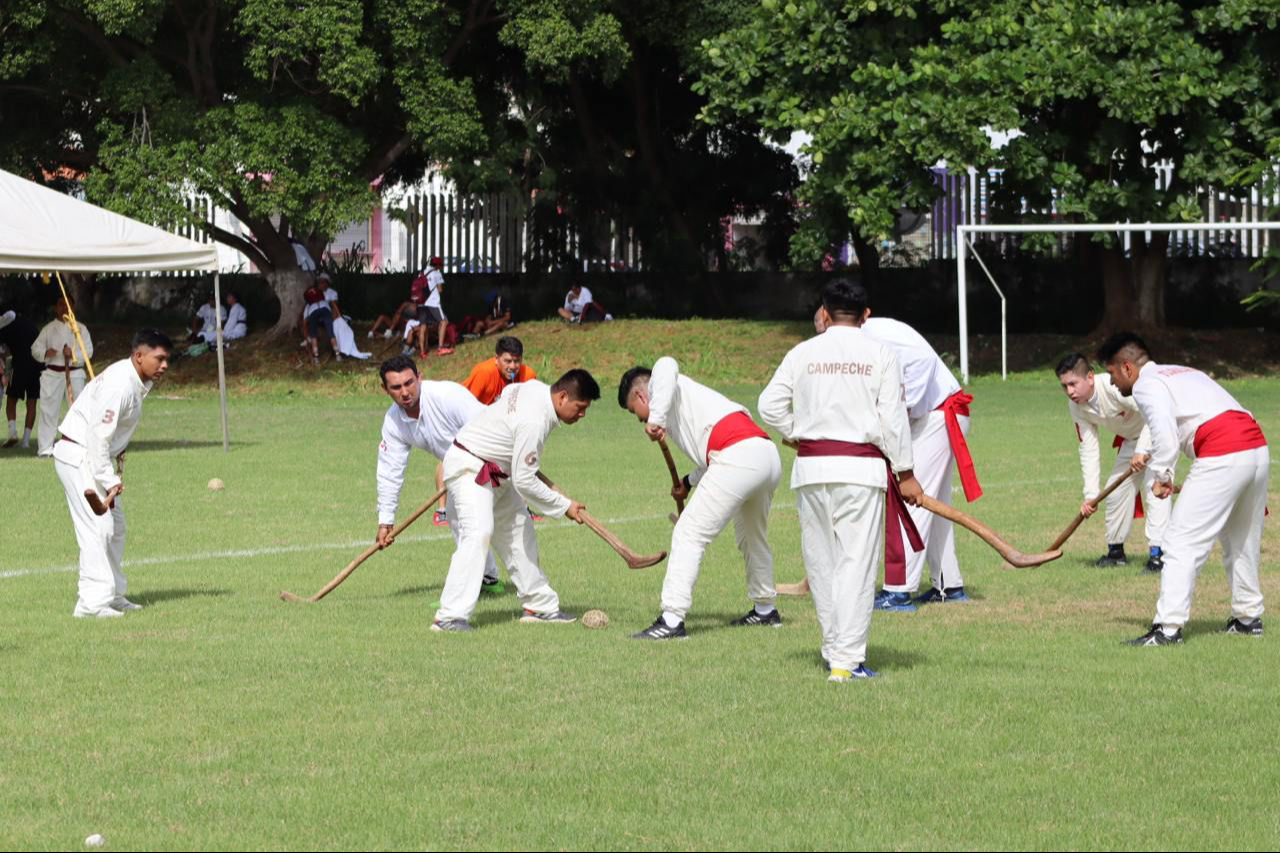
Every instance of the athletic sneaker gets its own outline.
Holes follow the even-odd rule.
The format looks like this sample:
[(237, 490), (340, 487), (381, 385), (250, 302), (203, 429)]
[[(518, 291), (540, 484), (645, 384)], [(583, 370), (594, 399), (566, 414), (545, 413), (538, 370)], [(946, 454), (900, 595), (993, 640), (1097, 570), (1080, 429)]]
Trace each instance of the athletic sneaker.
[(651, 626), (644, 630), (631, 635), (631, 639), (644, 640), (660, 640), (687, 639), (688, 635), (683, 621), (673, 628), (667, 625), (661, 614)]
[(730, 625), (739, 626), (753, 626), (758, 625), (776, 627), (782, 627), (782, 620), (779, 611), (775, 608), (766, 615), (761, 615), (753, 607), (746, 615), (732, 621)]
[(1164, 565), (1162, 556), (1150, 555), (1144, 566), (1144, 572), (1153, 573), (1158, 573), (1162, 571)]
[(343, 355), (339, 352), (334, 352), (335, 362), (343, 362)]
[(433, 526), (446, 526), (449, 524), (447, 516), (447, 510), (435, 510), (433, 518)]
[(1095, 567), (1104, 568), (1127, 565), (1127, 558), (1123, 551), (1116, 551), (1112, 550), (1097, 559), (1094, 563)]
[(528, 516), (535, 522), (541, 522), (545, 520), (543, 516), (536, 514), (531, 508), (527, 508)]
[(519, 621), (525, 623), (562, 624), (574, 623), (577, 619), (576, 615), (557, 610), (549, 613), (538, 613), (525, 609)]
[(470, 632), (475, 630), (473, 626), (465, 619), (452, 619), (454, 620), (434, 621), (431, 626), (431, 630), (437, 632)]
[(454, 349), (451, 347), (442, 347), (438, 349), (436, 354), (439, 356), (445, 356), (450, 355), (454, 353)]
[(373, 339), (374, 337), (374, 333), (371, 329), (367, 334), (367, 339)]
[(866, 667), (865, 664), (861, 664), (853, 670), (848, 670), (836, 668), (832, 668), (828, 678), (828, 682), (840, 683), (858, 679), (872, 678), (877, 677), (878, 673)]
[(391, 329), (386, 329), (383, 333), (383, 338), (387, 340), (391, 339), (393, 337), (393, 333)]
[(915, 612), (918, 608), (912, 603), (910, 594), (905, 592), (891, 592), (883, 590), (877, 593), (872, 609), (896, 612)]
[(73, 612), (74, 618), (116, 618), (124, 616), (123, 611), (107, 607), (93, 609), (87, 608), (78, 602)]
[(112, 601), (109, 606), (113, 609), (124, 612), (140, 610), (144, 607), (141, 605), (133, 602), (122, 596), (117, 596)]
[(1258, 636), (1263, 636), (1263, 625), (1261, 619), (1257, 618), (1249, 622), (1245, 622), (1233, 617), (1228, 622), (1225, 627), (1218, 630), (1218, 633)]
[(505, 585), (500, 579), (496, 578), (485, 577), (482, 581), (481, 594), (492, 595), (502, 595), (505, 591)]
[(1153, 624), (1150, 631), (1139, 637), (1125, 642), (1130, 645), (1139, 646), (1161, 646), (1184, 643), (1181, 628), (1171, 637), (1165, 634), (1159, 624)]
[(19, 440), (18, 436), (10, 436), (4, 443), (2, 446), (4, 448), (10, 448), (18, 444)]

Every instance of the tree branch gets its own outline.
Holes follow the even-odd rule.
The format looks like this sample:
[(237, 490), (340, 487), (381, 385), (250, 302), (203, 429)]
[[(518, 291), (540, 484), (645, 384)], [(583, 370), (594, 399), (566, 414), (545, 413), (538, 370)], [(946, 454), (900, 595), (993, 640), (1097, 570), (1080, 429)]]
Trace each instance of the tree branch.
[(236, 249), (244, 254), (261, 270), (266, 271), (273, 267), (263, 252), (252, 242), (210, 222), (203, 224), (203, 230), (217, 241)]

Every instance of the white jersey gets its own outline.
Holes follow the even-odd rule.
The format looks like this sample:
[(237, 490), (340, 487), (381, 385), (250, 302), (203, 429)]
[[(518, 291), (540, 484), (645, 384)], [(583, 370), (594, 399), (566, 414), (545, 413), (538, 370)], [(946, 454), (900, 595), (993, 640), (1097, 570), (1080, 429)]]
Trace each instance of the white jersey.
[(680, 374), (677, 361), (670, 357), (662, 357), (655, 363), (649, 383), (649, 400), (650, 410), (647, 423), (664, 428), (677, 445), (695, 464), (696, 468), (689, 476), (691, 484), (696, 484), (707, 468), (707, 449), (711, 432), (717, 423), (727, 415), (748, 410), (716, 391)]
[(329, 287), (323, 291), (323, 300), (319, 302), (308, 304), (304, 310), (304, 318), (310, 316), (317, 311), (323, 309), (332, 312), (332, 303), (337, 302), (339, 298), (338, 294), (333, 288)]
[(873, 316), (865, 321), (861, 327), (867, 335), (893, 349), (902, 369), (906, 403), (909, 419), (916, 420), (926, 416), (940, 406), (950, 397), (961, 390), (960, 384), (926, 339), (906, 323), (893, 319)]
[(572, 290), (567, 292), (565, 300), (564, 307), (576, 316), (580, 314), (588, 304), (593, 301), (593, 296), (590, 290), (586, 286), (582, 286), (577, 297), (575, 297)]
[(244, 337), (247, 333), (247, 312), (243, 305), (238, 302), (229, 309), (224, 327), (224, 337), (231, 338)]
[[(44, 326), (31, 346), (31, 355), (39, 363), (46, 363), (46, 351), (50, 349), (55, 350), (55, 356), (47, 363), (56, 366), (63, 366), (63, 346), (69, 346), (72, 352), (71, 365), (76, 368), (82, 368), (84, 364), (84, 357), (69, 324), (55, 318)], [(93, 354), (93, 343), (88, 329), (82, 323), (79, 327), (89, 359)]]
[(442, 381), (422, 381), (419, 401), (419, 416), (414, 420), (397, 404), (393, 403), (385, 413), (377, 462), (378, 524), (393, 524), (411, 448), (424, 449), (442, 460), (463, 426), (484, 408), (466, 388), (458, 383)]
[(444, 284), (444, 278), (440, 270), (432, 268), (426, 274), (428, 289), (428, 294), (424, 304), (425, 307), (441, 307), (441, 300), (440, 289)]
[(457, 442), (478, 458), (498, 464), (511, 477), (512, 483), (522, 497), (545, 515), (563, 517), (572, 503), (568, 498), (556, 492), (537, 479), (538, 467), (544, 443), (549, 433), (560, 423), (552, 403), (550, 386), (538, 380), (529, 380), (522, 383), (509, 385), (492, 405), (486, 407), (463, 428), (456, 438)]
[(1079, 437), (1079, 454), (1083, 478), (1084, 498), (1089, 501), (1099, 494), (1100, 462), (1099, 426), (1123, 438), (1136, 441), (1135, 453), (1148, 454), (1151, 448), (1150, 433), (1134, 399), (1123, 396), (1113, 383), (1108, 374), (1094, 375), (1094, 394), (1086, 404), (1078, 405), (1068, 399), (1068, 407)]
[[(913, 468), (910, 426), (904, 399), (901, 368), (892, 349), (851, 326), (833, 325), (827, 331), (792, 348), (759, 398), (759, 411), (763, 420), (789, 440), (835, 440), (876, 445), (886, 455), (894, 472)], [(879, 459), (837, 456), (796, 458), (791, 476), (791, 488), (822, 483), (845, 483), (887, 489), (885, 464)]]
[(114, 362), (87, 385), (76, 399), (59, 427), (61, 434), (85, 449), (85, 470), (102, 493), (120, 483), (113, 462), (127, 447), (140, 419), (143, 399), (151, 389), (152, 383), (143, 383), (130, 358)]
[(1159, 482), (1172, 482), (1179, 449), (1190, 458), (1195, 458), (1194, 447), (1196, 431), (1206, 422), (1228, 411), (1248, 412), (1221, 386), (1201, 371), (1189, 367), (1148, 362), (1140, 368), (1139, 377), (1132, 390), (1132, 394), (1142, 415), (1149, 427), (1152, 448), (1149, 466)]
[[(211, 331), (216, 330), (217, 321), (215, 314), (214, 307), (205, 302), (197, 311), (196, 315), (202, 322), (202, 330)], [(225, 307), (219, 307), (218, 312), (221, 316), (223, 323), (225, 327), (227, 316)]]

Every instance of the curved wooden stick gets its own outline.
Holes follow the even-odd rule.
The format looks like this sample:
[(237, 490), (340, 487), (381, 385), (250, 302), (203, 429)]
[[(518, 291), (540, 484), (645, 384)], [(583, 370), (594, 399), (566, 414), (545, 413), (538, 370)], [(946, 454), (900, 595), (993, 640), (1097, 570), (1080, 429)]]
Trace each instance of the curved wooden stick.
[[(659, 439), (658, 443), (663, 455), (673, 483), (673, 488), (677, 488), (681, 486), (682, 482), (678, 474), (674, 460), (665, 439)], [(684, 503), (683, 499), (673, 496), (677, 506), (676, 517), (682, 514), (684, 509)]]
[(1016, 568), (1021, 568), (1037, 566), (1061, 558), (1061, 550), (1051, 550), (1038, 554), (1025, 554), (1015, 548), (1000, 537), (989, 527), (963, 512), (924, 494), (920, 500), (920, 506), (930, 511), (966, 528), (980, 537), (998, 553), (1010, 565)]
[(70, 357), (64, 353), (63, 357), (64, 363), (64, 373), (65, 395), (69, 407), (74, 404), (74, 395), (71, 382), (71, 372)]
[[(1074, 533), (1086, 518), (1083, 514), (1078, 512), (1074, 519), (1059, 535), (1050, 546), (1049, 550), (1059, 549)], [(1108, 496), (1131, 476), (1136, 472), (1130, 469), (1109, 485), (1096, 497), (1089, 502), (1095, 510), (1102, 502)]]
[[(630, 569), (640, 569), (649, 567), (658, 563), (665, 559), (667, 555), (666, 550), (650, 555), (639, 555), (630, 548), (619, 538), (591, 516), (584, 509), (580, 511), (584, 524), (588, 527), (614, 549), (627, 563)], [(562, 495), (566, 494), (540, 470), (536, 475), (545, 485)]]
[[(298, 596), (288, 591), (281, 591), (280, 598), (285, 601), (314, 603), (323, 598), (343, 582), (367, 559), (382, 549), (375, 543), (359, 555), (325, 586), (312, 596), (306, 598)], [(398, 526), (394, 528), (391, 534), (392, 539), (398, 536), (419, 518), (430, 510), (446, 494), (446, 490), (441, 490), (418, 508)]]

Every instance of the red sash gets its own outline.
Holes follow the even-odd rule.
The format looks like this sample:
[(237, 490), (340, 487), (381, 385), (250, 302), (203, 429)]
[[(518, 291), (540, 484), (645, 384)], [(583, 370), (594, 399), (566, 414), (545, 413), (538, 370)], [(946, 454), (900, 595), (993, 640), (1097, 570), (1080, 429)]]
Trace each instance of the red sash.
[(1221, 456), (1268, 445), (1265, 438), (1255, 419), (1244, 411), (1227, 411), (1207, 421), (1197, 429), (1194, 440), (1194, 451), (1197, 458)]
[(963, 432), (958, 421), (958, 416), (970, 416), (969, 405), (973, 400), (973, 396), (961, 390), (947, 398), (936, 410), (944, 412), (949, 442), (956, 460), (962, 485), (967, 502), (974, 502), (984, 494), (978, 480), (975, 467)]
[(709, 456), (711, 452), (723, 450), (746, 439), (757, 437), (768, 439), (768, 434), (756, 424), (746, 412), (735, 412), (726, 416), (716, 423), (709, 436), (706, 463), (710, 464)]
[[(1140, 486), (1135, 496), (1135, 504), (1133, 518), (1144, 518), (1145, 514), (1142, 499), (1142, 490)], [(1113, 448), (1117, 449), (1117, 454), (1126, 439), (1119, 435), (1113, 437)], [(1141, 480), (1141, 473), (1137, 477)]]
[(454, 445), (483, 462), (483, 466), (476, 476), (475, 481), (479, 486), (492, 485), (495, 489), (501, 487), (501, 481), (510, 478), (508, 474), (496, 463), (484, 459), (473, 453), (463, 445), (455, 440)]
[(867, 443), (856, 443), (833, 440), (802, 440), (798, 442), (797, 457), (846, 456), (864, 458), (879, 458), (885, 461), (888, 484), (885, 529), (885, 584), (890, 585), (903, 585), (906, 581), (905, 550), (902, 543), (901, 532), (904, 527), (913, 551), (918, 552), (924, 549), (924, 544), (902, 498), (898, 483), (888, 459), (877, 446)]

